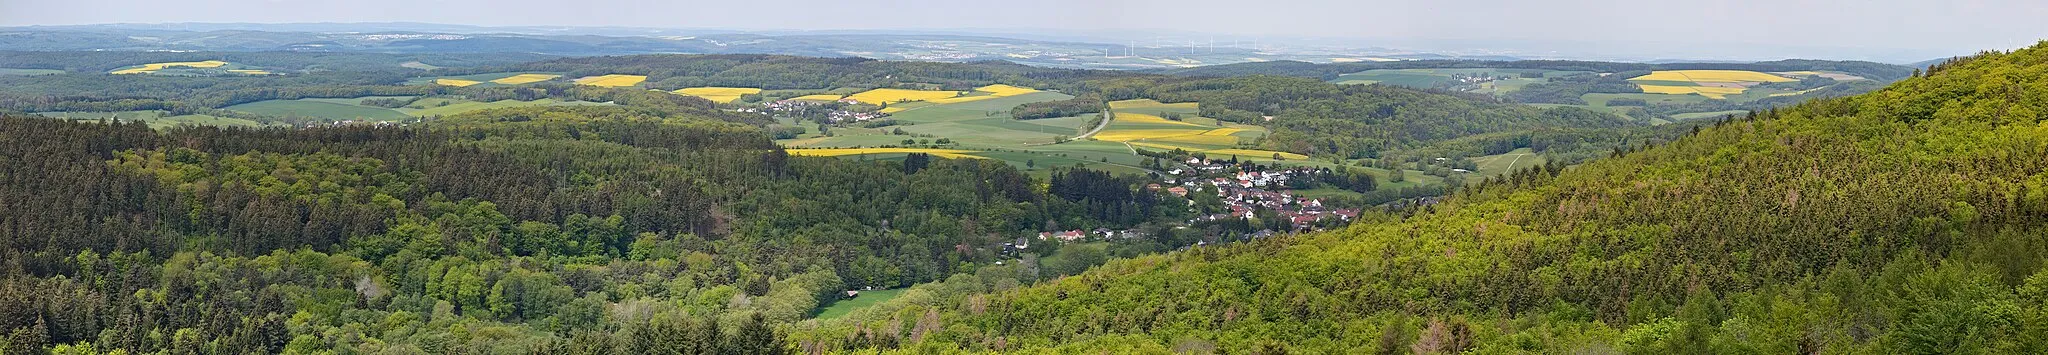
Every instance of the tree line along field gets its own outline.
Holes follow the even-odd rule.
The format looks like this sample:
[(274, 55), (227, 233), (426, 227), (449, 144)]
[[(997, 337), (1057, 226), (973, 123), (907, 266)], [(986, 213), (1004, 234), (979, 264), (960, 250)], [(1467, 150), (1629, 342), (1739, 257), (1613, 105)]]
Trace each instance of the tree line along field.
[(200, 126), (241, 127), (260, 127), (269, 125), (256, 121), (239, 118), (221, 117), (197, 114), (174, 115), (164, 111), (147, 111), (87, 112), (41, 112), (35, 114), (40, 116), (81, 121), (97, 121), (106, 120), (137, 121), (147, 123), (151, 128), (162, 129), (183, 125)]
[(62, 74), (66, 72), (58, 69), (34, 69), (12, 68), (0, 68), (0, 75), (9, 75), (26, 76), (43, 75)]

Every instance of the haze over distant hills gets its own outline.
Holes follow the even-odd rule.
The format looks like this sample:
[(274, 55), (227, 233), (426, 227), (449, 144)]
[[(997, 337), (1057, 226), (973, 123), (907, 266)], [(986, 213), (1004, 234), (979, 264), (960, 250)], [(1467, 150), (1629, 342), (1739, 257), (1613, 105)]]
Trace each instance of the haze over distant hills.
[(744, 30), (740, 29), (558, 26), (486, 26), (401, 22), (367, 23), (170, 23), (0, 27), (0, 50), (247, 51), (299, 51), (429, 53), (519, 52), (569, 56), (665, 53), (748, 53), (817, 56), (854, 56), (890, 60), (960, 61), (1001, 60), (1050, 67), (1109, 69), (1151, 69), (1283, 60), (1317, 63), (1435, 59), (1515, 60), (1522, 59), (1556, 59), (1637, 62), (1741, 62), (1795, 58), (1912, 63), (1966, 53), (1938, 53), (1922, 50), (1828, 47), (1752, 46), (1739, 50), (1701, 48), (1671, 43), (1611, 43), (1584, 41), (1375, 39), (1216, 35), (1167, 30), (1131, 31), (1013, 29), (895, 30)]

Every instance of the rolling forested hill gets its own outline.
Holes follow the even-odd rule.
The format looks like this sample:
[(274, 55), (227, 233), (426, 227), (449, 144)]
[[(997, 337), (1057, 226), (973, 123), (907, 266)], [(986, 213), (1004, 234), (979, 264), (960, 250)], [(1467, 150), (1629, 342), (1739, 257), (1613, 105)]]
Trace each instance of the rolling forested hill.
[(956, 277), (847, 319), (800, 326), (799, 342), (808, 348), (1007, 351), (1045, 349), (1121, 352), (1394, 353), (2042, 353), (2048, 350), (2048, 172), (2048, 47), (1960, 59), (1866, 95), (1816, 101), (1721, 122), (1667, 144), (1613, 152), (1617, 156), (1574, 167), (1544, 166), (1487, 182), (1414, 216), (1331, 231), (1126, 260), (1038, 286), (1011, 288), (974, 277)]
[[(62, 53), (0, 53), (71, 72), (0, 76), (0, 108), (72, 119), (0, 118), (0, 353), (80, 352), (599, 353), (893, 350), (908, 352), (1050, 350), (1129, 352), (1648, 352), (2043, 353), (2048, 178), (2044, 48), (1947, 62), (1876, 93), (1665, 126), (1577, 107), (1534, 107), (1473, 94), (1270, 75), (1207, 77), (1038, 68), (1001, 62), (932, 63), (750, 55), (657, 55), (514, 61), (467, 55), (440, 57), (463, 66), (423, 69), (415, 56), (247, 53), (225, 67), (159, 75), (111, 74), (150, 61), (207, 61), (205, 54), (91, 55), (67, 64)], [(908, 87), (956, 94), (994, 83), (1061, 91), (952, 113), (1013, 126), (1127, 108), (1127, 116), (1271, 130), (1232, 146), (1307, 154), (1286, 164), (1440, 172), (1430, 195), (1458, 191), (1441, 204), (1395, 203), (1363, 212), (1349, 230), (1256, 239), (1253, 220), (1198, 220), (1213, 199), (1143, 188), (1157, 178), (1047, 165), (1049, 155), (959, 160), (910, 153), (874, 159), (794, 156), (767, 131), (811, 125), (761, 113), (763, 98)], [(360, 124), (271, 114), (244, 105), (320, 104), (384, 108), (459, 100), (475, 110)], [(1465, 159), (1526, 148), (1548, 157), (1540, 167), (1501, 175), (1464, 175)], [(107, 117), (146, 112), (290, 124), (255, 128), (144, 124)], [(436, 79), (527, 72), (566, 77), (521, 84), (449, 86)], [(717, 102), (660, 90), (708, 85), (769, 90)], [(1052, 242), (1038, 232), (1100, 229), (1138, 234), (1115, 240)], [(824, 310), (853, 291), (873, 288), (872, 307)], [(647, 76), (618, 88), (576, 84), (569, 77)], [(1161, 158), (1131, 145), (1090, 141), (1118, 154)], [(228, 74), (240, 65), (279, 71), (260, 75)], [(482, 106), (543, 100), (580, 105)], [(1020, 169), (1050, 169), (1044, 181)]]
[[(1103, 176), (1041, 185), (1013, 167), (989, 160), (910, 157), (894, 162), (791, 157), (755, 127), (696, 112), (609, 106), (495, 108), (414, 125), (338, 125), (301, 128), (178, 127), (159, 131), (137, 122), (89, 122), (9, 116), (0, 118), (0, 282), (0, 352), (242, 353), (246, 352), (559, 353), (574, 351), (640, 353), (690, 346), (723, 352), (773, 353), (784, 348), (773, 326), (801, 321), (848, 289), (895, 288), (978, 272), (1015, 256), (1006, 243), (1051, 226), (1128, 229), (1158, 221), (1186, 220), (1185, 199), (1139, 188), (1134, 180)], [(1147, 239), (1086, 257), (1031, 249), (1069, 262), (1071, 274), (1115, 255), (1135, 255), (1175, 247), (1171, 239)]]

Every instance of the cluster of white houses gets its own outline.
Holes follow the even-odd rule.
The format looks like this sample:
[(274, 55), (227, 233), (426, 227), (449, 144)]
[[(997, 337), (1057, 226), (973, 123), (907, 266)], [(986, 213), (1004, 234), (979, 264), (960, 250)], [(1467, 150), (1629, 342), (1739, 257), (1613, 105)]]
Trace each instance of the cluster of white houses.
[[(1198, 218), (1204, 220), (1217, 220), (1227, 218), (1251, 219), (1256, 210), (1263, 209), (1272, 210), (1281, 219), (1288, 221), (1295, 229), (1302, 230), (1311, 229), (1320, 221), (1331, 219), (1348, 222), (1358, 216), (1359, 209), (1329, 209), (1318, 199), (1299, 198), (1288, 192), (1271, 190), (1285, 187), (1291, 179), (1313, 179), (1321, 170), (1309, 168), (1293, 168), (1259, 171), (1241, 171), (1223, 176), (1206, 179), (1169, 180), (1168, 183), (1179, 185), (1165, 188), (1167, 192), (1183, 197), (1206, 186), (1213, 189), (1231, 212), (1224, 214), (1216, 214)], [(1216, 165), (1204, 164), (1190, 167), (1196, 169), (1208, 169)], [(1155, 184), (1147, 187), (1154, 189), (1162, 187)], [(1192, 163), (1202, 163), (1192, 159)], [(1168, 171), (1177, 174), (1181, 171)]]
[[(816, 106), (821, 106), (826, 102), (805, 100), (786, 99), (764, 104), (760, 111), (773, 114), (793, 112)], [(843, 110), (832, 110), (826, 113), (825, 119), (833, 123), (861, 122), (886, 117), (887, 114), (876, 112), (862, 112)], [(850, 99), (842, 99), (837, 102), (849, 104), (857, 104), (860, 102)], [(754, 112), (752, 108), (743, 108), (743, 112)]]

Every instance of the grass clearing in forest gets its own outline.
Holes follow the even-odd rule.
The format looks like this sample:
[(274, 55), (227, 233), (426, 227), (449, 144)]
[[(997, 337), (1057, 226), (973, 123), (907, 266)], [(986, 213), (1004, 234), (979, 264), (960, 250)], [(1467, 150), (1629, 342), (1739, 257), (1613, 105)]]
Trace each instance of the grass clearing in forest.
[(889, 290), (871, 290), (859, 291), (859, 296), (851, 299), (844, 299), (836, 301), (825, 307), (813, 318), (818, 319), (835, 319), (846, 315), (856, 310), (889, 301), (902, 295), (909, 288), (901, 288)]
[(609, 74), (608, 75), (594, 76), (580, 78), (573, 81), (577, 84), (604, 87), (628, 87), (638, 85), (646, 80), (647, 76), (641, 75)]
[(1515, 170), (1541, 166), (1548, 161), (1540, 154), (1536, 154), (1529, 148), (1521, 148), (1506, 153), (1473, 158), (1477, 166), (1475, 173), (1479, 176), (1489, 177), (1507, 175)]

